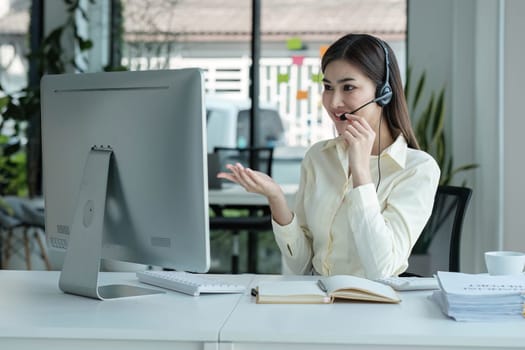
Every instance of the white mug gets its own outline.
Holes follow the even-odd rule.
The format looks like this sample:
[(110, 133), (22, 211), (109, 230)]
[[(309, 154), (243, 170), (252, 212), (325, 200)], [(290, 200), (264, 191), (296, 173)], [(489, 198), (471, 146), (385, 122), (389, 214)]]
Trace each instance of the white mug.
[(489, 275), (514, 275), (522, 273), (525, 266), (525, 253), (510, 251), (490, 251), (485, 253), (485, 261), (487, 269)]

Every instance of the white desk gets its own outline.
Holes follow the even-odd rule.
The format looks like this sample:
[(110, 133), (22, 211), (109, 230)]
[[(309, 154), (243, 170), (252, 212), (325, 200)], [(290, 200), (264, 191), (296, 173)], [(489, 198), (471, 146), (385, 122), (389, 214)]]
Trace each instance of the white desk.
[[(268, 203), (266, 197), (258, 194), (248, 192), (240, 186), (235, 184), (228, 184), (219, 189), (210, 189), (208, 192), (209, 204), (226, 205), (245, 205), (250, 206), (267, 205)], [(285, 184), (281, 186), (285, 195), (288, 204), (292, 209), (293, 207), (295, 196), (298, 188), (298, 184)]]
[[(327, 305), (285, 305), (255, 304), (252, 297), (245, 295), (220, 332), (221, 350), (264, 349), (289, 349), (293, 350), (324, 349), (434, 349), (525, 349), (525, 319), (517, 321), (492, 323), (463, 323), (454, 321), (445, 317), (434, 302), (426, 298), (432, 292), (407, 292), (400, 294), (403, 301), (399, 304), (379, 304), (355, 302), (343, 302)], [(255, 287), (257, 278), (269, 278), (257, 275), (253, 283)], [(283, 278), (275, 276), (274, 279)]]
[[(207, 295), (196, 298), (172, 292), (162, 295), (107, 301), (100, 301), (64, 294), (57, 289), (58, 272), (0, 271), (0, 349), (91, 349), (219, 349), (223, 350), (256, 349), (377, 349), (523, 349), (525, 345), (525, 320), (493, 323), (459, 323), (446, 318), (432, 301), (426, 299), (430, 292), (414, 292), (402, 293), (402, 301), (399, 305), (350, 302), (327, 305), (255, 305), (254, 298), (248, 295)], [(137, 283), (133, 273), (102, 273), (103, 279), (113, 282)], [(257, 279), (275, 279), (288, 277), (253, 275), (221, 276), (237, 279), (243, 283), (251, 283), (255, 287)]]
[[(37, 271), (33, 272), (0, 270), (0, 349), (14, 349), (18, 350), (31, 349), (98, 349), (190, 349), (217, 349), (220, 329), (240, 298), (241, 294), (221, 295), (208, 295), (204, 297), (194, 297), (169, 291), (165, 294), (106, 301), (100, 301), (62, 293), (58, 288), (58, 272)], [(133, 273), (101, 273), (101, 282), (139, 284)], [(246, 284), (252, 279), (252, 275), (231, 276)]]

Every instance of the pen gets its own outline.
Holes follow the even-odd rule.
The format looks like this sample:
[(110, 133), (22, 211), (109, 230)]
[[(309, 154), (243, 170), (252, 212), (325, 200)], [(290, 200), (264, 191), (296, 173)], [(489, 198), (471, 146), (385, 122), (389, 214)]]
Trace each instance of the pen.
[(321, 280), (318, 280), (317, 283), (318, 287), (324, 292), (326, 293), (327, 291), (327, 289)]

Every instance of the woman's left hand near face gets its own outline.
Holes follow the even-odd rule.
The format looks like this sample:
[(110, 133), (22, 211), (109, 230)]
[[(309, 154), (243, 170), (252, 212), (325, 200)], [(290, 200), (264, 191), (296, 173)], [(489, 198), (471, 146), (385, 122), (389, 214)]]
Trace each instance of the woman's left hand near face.
[(352, 171), (364, 168), (369, 170), (369, 161), (376, 135), (374, 131), (367, 121), (363, 118), (355, 115), (347, 115), (347, 124), (341, 135), (345, 139), (349, 146), (349, 160)]

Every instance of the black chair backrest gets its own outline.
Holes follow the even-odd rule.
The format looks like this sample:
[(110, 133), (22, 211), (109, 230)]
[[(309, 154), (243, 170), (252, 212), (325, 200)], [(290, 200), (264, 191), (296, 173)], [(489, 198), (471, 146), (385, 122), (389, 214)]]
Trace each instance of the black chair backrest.
[(434, 204), (431, 216), (418, 240), (415, 245), (410, 258), (408, 272), (426, 276), (431, 276), (439, 270), (446, 271), (459, 272), (460, 268), (460, 252), (461, 234), (465, 213), (469, 203), (472, 194), (472, 190), (466, 187), (448, 186), (440, 185), (437, 190)]
[(250, 167), (250, 158), (253, 154), (255, 158), (255, 162), (254, 170), (258, 170), (272, 176), (273, 153), (274, 147), (246, 147), (242, 148), (226, 147), (214, 147), (214, 153), (218, 153), (222, 170), (226, 170), (225, 165), (239, 163), (246, 167)]
[[(264, 231), (271, 232), (272, 227), (270, 211), (268, 205), (260, 206), (234, 205), (223, 206), (219, 205), (211, 205), (211, 210), (216, 215), (210, 218), (210, 230), (227, 230), (233, 233), (231, 273), (239, 273), (239, 255), (238, 251), (239, 239), (239, 231), (244, 230), (250, 232)], [(214, 153), (218, 154), (222, 170), (226, 170), (225, 165), (239, 163), (246, 167), (250, 166), (250, 157), (254, 156), (255, 164), (251, 168), (265, 173), (272, 176), (273, 151), (273, 147), (238, 148), (222, 147), (214, 147)], [(248, 237), (248, 246), (247, 257), (248, 263), (247, 272), (253, 273), (257, 273), (257, 236), (250, 234)], [(232, 218), (231, 213), (226, 213), (226, 209), (239, 209), (245, 211), (248, 209), (248, 214), (244, 216), (237, 216), (235, 213)]]

